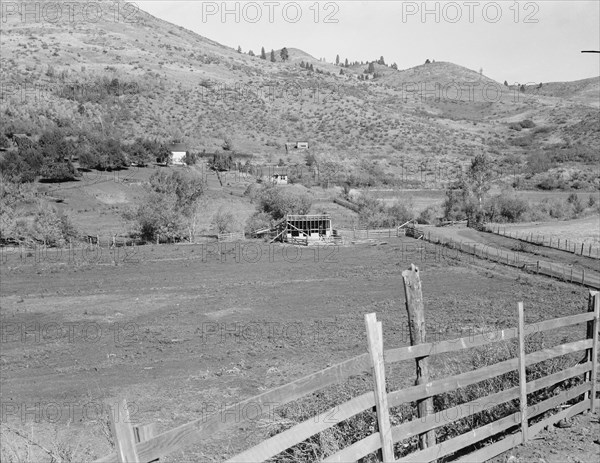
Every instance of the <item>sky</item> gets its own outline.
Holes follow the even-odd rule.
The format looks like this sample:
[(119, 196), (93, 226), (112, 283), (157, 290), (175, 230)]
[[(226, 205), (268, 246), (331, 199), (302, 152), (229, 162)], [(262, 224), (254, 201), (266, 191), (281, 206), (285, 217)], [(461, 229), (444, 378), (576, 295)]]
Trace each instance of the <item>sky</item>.
[(422, 64), (428, 59), (451, 62), (472, 69), (500, 82), (529, 83), (579, 80), (600, 75), (600, 54), (582, 54), (580, 50), (600, 50), (600, 1), (467, 1), (318, 1), (199, 1), (153, 0), (134, 2), (142, 9), (157, 17), (193, 31), (205, 37), (234, 48), (241, 46), (243, 51), (253, 50), (257, 55), (263, 46), (267, 51), (284, 47), (301, 49), (315, 57), (334, 62), (337, 55), (350, 61), (373, 61), (383, 56), (387, 65), (396, 62), (400, 70)]

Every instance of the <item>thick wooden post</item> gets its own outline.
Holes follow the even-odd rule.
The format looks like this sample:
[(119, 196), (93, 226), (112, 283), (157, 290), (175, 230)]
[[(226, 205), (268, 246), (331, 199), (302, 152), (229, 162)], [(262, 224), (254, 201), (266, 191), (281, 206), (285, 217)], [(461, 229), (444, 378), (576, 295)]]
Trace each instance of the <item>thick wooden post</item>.
[[(402, 272), (406, 301), (406, 308), (408, 315), (408, 320), (411, 345), (418, 345), (426, 342), (426, 337), (424, 307), (419, 269), (412, 263), (411, 268)], [(418, 357), (416, 360), (416, 386), (429, 382), (428, 361), (427, 357)], [(423, 418), (430, 414), (434, 414), (433, 403), (433, 398), (430, 397), (417, 402), (419, 418)], [(419, 441), (420, 449), (424, 449), (436, 445), (436, 438), (435, 431), (431, 430), (419, 436)]]
[(524, 320), (523, 302), (518, 302), (518, 331), (519, 353), (519, 375), (520, 397), (520, 407), (521, 423), (522, 441), (523, 443), (527, 442), (528, 438), (527, 402), (527, 396), (526, 385), (527, 381), (526, 377), (525, 358), (525, 336), (524, 329), (525, 325)]
[(581, 250), (580, 255), (583, 256), (584, 250), (584, 243), (582, 243), (581, 248)]
[(129, 413), (126, 400), (124, 399), (115, 404), (108, 404), (110, 411), (111, 425), (111, 429), (115, 445), (115, 451), (120, 462), (125, 463), (138, 463), (139, 459), (136, 448), (134, 429), (130, 421)]
[(364, 316), (367, 331), (368, 347), (373, 369), (376, 409), (382, 454), (382, 458), (384, 462), (391, 462), (395, 461), (393, 447), (386, 386), (382, 329), (382, 323), (377, 321), (375, 313), (371, 313)]
[(598, 390), (598, 378), (597, 374), (599, 345), (598, 330), (600, 327), (600, 293), (597, 291), (589, 291), (588, 308), (588, 312), (594, 312), (594, 320), (588, 322), (587, 327), (587, 339), (593, 339), (593, 348), (587, 350), (587, 361), (592, 361), (592, 370), (585, 375), (585, 379), (592, 382), (592, 386), (590, 394), (590, 409), (593, 414), (598, 403), (596, 397)]

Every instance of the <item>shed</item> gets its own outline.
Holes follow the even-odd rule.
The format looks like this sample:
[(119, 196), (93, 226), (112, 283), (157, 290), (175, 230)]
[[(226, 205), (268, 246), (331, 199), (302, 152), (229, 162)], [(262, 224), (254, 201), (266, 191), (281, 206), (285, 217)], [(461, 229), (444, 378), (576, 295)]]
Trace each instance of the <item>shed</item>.
[(177, 165), (182, 165), (185, 163), (185, 159), (187, 151), (186, 145), (182, 143), (172, 143), (169, 147), (171, 154), (171, 160), (172, 164)]

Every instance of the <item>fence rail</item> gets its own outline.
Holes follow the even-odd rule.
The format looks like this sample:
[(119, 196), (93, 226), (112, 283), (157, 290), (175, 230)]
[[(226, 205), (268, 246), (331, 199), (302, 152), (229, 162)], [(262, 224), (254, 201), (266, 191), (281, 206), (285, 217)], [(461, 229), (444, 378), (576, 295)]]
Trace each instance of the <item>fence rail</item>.
[(377, 239), (397, 237), (405, 235), (405, 231), (396, 227), (392, 228), (372, 228), (374, 229), (366, 228), (338, 229), (338, 232), (344, 237), (348, 239)]
[(519, 268), (532, 273), (540, 274), (568, 282), (582, 285), (594, 289), (600, 289), (600, 275), (583, 267), (577, 268), (548, 261), (527, 259), (515, 252), (503, 250), (479, 243), (466, 243), (449, 238), (432, 235), (430, 231), (411, 227), (406, 230), (406, 235), (452, 249), (476, 257), (505, 265)]
[(218, 236), (218, 241), (228, 242), (229, 241), (233, 241), (244, 240), (245, 236), (244, 232), (242, 230), (241, 232), (223, 233), (219, 233)]
[[(517, 327), (495, 331), (492, 337), (489, 333), (434, 343), (430, 342), (387, 350), (383, 349), (382, 325), (373, 313), (365, 315), (368, 346), (368, 352), (231, 406), (212, 416), (196, 420), (155, 436), (150, 431), (140, 438), (138, 429), (126, 423), (113, 423), (113, 430), (117, 451), (96, 462), (149, 462), (190, 445), (203, 442), (211, 435), (240, 424), (239, 416), (227, 420), (231, 411), (247, 404), (286, 404), (362, 373), (371, 372), (373, 389), (338, 406), (294, 426), (229, 459), (228, 462), (264, 461), (339, 423), (375, 406), (378, 427), (372, 434), (327, 457), (324, 462), (355, 461), (379, 450), (383, 461), (431, 461), (458, 452), (486, 439), (501, 434), (501, 440), (460, 458), (470, 461), (484, 461), (529, 440), (547, 426), (569, 416), (595, 409), (597, 404), (598, 330), (600, 323), (600, 298), (598, 292), (590, 291), (587, 313), (543, 321), (535, 325), (525, 325), (523, 306), (519, 303)], [(496, 404), (518, 400), (520, 405), (519, 411), (442, 442), (427, 446), (395, 460), (394, 444), (416, 435), (421, 435), (478, 412), (471, 401), (393, 426), (390, 422), (389, 409), (401, 404), (427, 398), (501, 375), (515, 370), (519, 378), (519, 385), (478, 399), (486, 399)], [(496, 364), (396, 391), (386, 392), (385, 367), (392, 363), (413, 359), (419, 361), (426, 357), (446, 352), (459, 351), (515, 338), (519, 344), (518, 356)], [(587, 338), (525, 354), (525, 333), (549, 330), (587, 322)], [(525, 366), (579, 351), (586, 351), (585, 359), (575, 366), (528, 382), (525, 373)], [(550, 398), (534, 404), (528, 404), (527, 395), (584, 374), (583, 383), (565, 390)], [(529, 425), (529, 420), (585, 394), (585, 398), (557, 413)], [(521, 427), (519, 433), (504, 435), (509, 429)]]
[(600, 259), (600, 246), (578, 241), (571, 240), (567, 238), (557, 238), (550, 235), (548, 236), (538, 233), (512, 231), (498, 225), (487, 224), (483, 226), (482, 230), (491, 233), (511, 238), (523, 242), (527, 243), (559, 250), (590, 258)]

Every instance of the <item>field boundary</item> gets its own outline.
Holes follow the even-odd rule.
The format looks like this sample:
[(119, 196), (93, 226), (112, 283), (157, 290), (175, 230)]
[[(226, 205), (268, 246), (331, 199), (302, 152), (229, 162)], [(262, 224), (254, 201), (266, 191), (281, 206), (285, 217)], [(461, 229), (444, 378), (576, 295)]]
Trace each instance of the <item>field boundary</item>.
[[(594, 246), (590, 243), (577, 242), (563, 238), (554, 238), (550, 236), (548, 241), (545, 235), (540, 233), (534, 234), (533, 232), (527, 233), (522, 232), (520, 237), (518, 231), (512, 232), (509, 229), (508, 234), (505, 226), (502, 230), (500, 225), (496, 225), (496, 231), (493, 225), (485, 224), (481, 230), (486, 232), (513, 239), (526, 243), (549, 248), (559, 250), (581, 256), (600, 260), (600, 246)], [(561, 240), (564, 245), (561, 248)], [(555, 245), (553, 247), (553, 240)]]
[(518, 253), (503, 250), (479, 243), (466, 243), (449, 238), (444, 238), (437, 236), (432, 236), (431, 231), (427, 231), (414, 227), (406, 229), (406, 235), (418, 239), (442, 246), (489, 261), (521, 269), (530, 273), (540, 274), (566, 282), (582, 285), (594, 289), (600, 289), (600, 276), (584, 268), (575, 268), (548, 261), (541, 260), (521, 259)]
[(242, 231), (238, 232), (226, 233), (219, 233), (218, 236), (218, 240), (219, 242), (223, 242), (240, 241), (245, 239), (245, 233)]
[[(119, 410), (112, 409), (112, 429), (116, 452), (99, 459), (95, 463), (118, 462), (150, 462), (191, 445), (203, 442), (210, 436), (240, 424), (240, 417), (234, 412), (244, 405), (287, 404), (359, 374), (371, 373), (373, 390), (363, 394), (294, 426), (227, 460), (231, 462), (264, 461), (362, 412), (374, 409), (377, 416), (377, 426), (370, 435), (327, 457), (326, 462), (356, 461), (376, 451), (380, 461), (434, 461), (439, 458), (472, 448), (476, 444), (495, 436), (501, 438), (492, 444), (460, 457), (469, 461), (485, 461), (529, 440), (546, 427), (562, 419), (596, 408), (597, 395), (600, 312), (600, 298), (597, 291), (590, 291), (587, 312), (529, 325), (525, 325), (523, 303), (518, 304), (517, 327), (466, 337), (438, 342), (413, 342), (412, 346), (383, 350), (382, 322), (378, 321), (375, 313), (365, 314), (368, 349), (366, 353), (309, 375), (226, 408), (219, 412), (156, 435), (154, 425), (134, 426), (128, 421), (126, 400), (120, 402), (126, 413), (119, 418)], [(394, 444), (417, 435), (422, 436), (476, 413), (472, 401), (436, 412), (432, 410), (410, 420), (391, 426), (389, 408), (413, 401), (424, 402), (439, 394), (455, 390), (514, 371), (518, 374), (518, 386), (490, 394), (477, 400), (497, 404), (518, 400), (518, 411), (440, 443), (432, 442), (420, 446), (419, 450), (404, 456), (399, 460), (395, 459)], [(414, 359), (418, 367), (432, 355), (459, 351), (512, 339), (518, 340), (518, 356), (471, 371), (431, 381), (426, 377), (415, 386), (395, 391), (386, 391), (385, 368), (392, 363)], [(525, 354), (525, 335), (583, 323), (587, 324), (586, 338)], [(584, 358), (577, 365), (527, 382), (526, 367), (540, 362), (585, 350)], [(417, 275), (416, 283), (403, 274), (412, 336), (418, 318), (411, 319), (411, 305), (415, 312), (423, 304), (417, 267), (412, 266), (413, 275)], [(583, 376), (582, 382), (540, 402), (528, 404), (528, 394), (558, 386), (567, 379)], [(565, 403), (575, 402), (553, 415), (546, 414)]]

